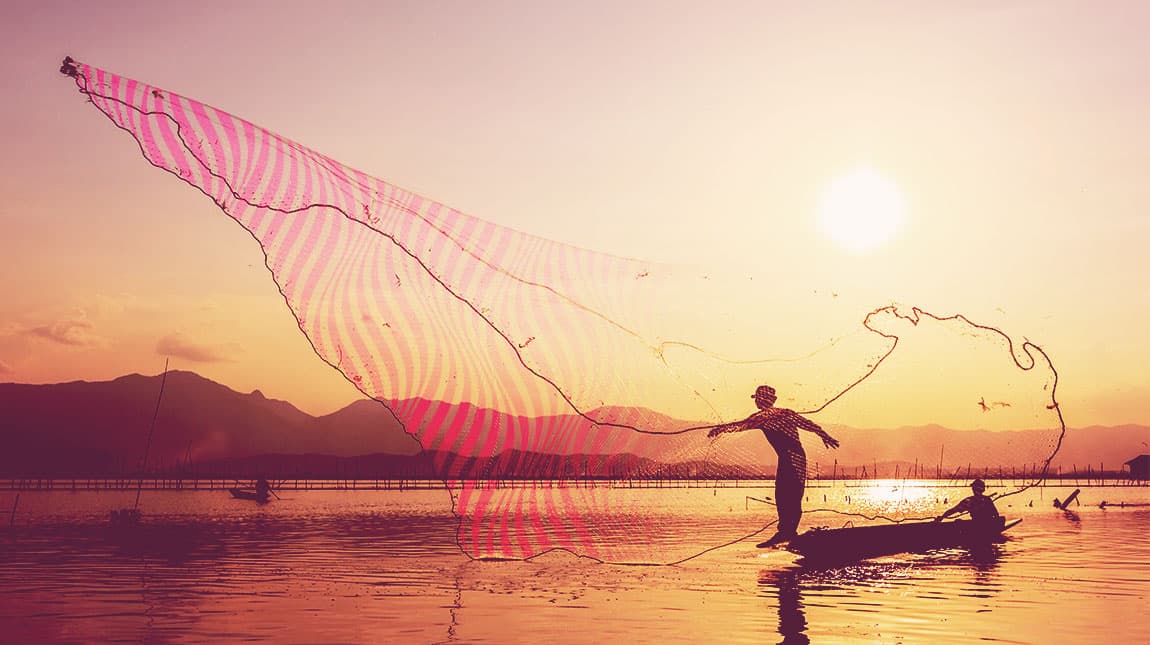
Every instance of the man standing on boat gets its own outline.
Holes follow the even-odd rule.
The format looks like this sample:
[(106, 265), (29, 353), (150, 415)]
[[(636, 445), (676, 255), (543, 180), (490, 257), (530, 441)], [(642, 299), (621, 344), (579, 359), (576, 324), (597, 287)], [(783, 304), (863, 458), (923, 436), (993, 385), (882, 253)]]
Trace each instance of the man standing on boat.
[(773, 386), (763, 385), (757, 388), (753, 398), (759, 410), (744, 420), (715, 426), (708, 433), (709, 438), (724, 433), (760, 429), (779, 457), (775, 482), (775, 498), (779, 518), (777, 534), (759, 546), (769, 546), (795, 538), (802, 513), (802, 505), (806, 473), (806, 457), (798, 432), (799, 428), (818, 434), (827, 447), (837, 448), (839, 443), (819, 426), (789, 409), (773, 407), (777, 397)]
[(984, 480), (976, 479), (971, 483), (972, 495), (962, 500), (954, 506), (935, 518), (936, 523), (952, 515), (966, 512), (970, 514), (972, 520), (980, 523), (999, 523), (1003, 521), (992, 499), (984, 493), (986, 486)]
[(255, 488), (257, 497), (262, 500), (266, 500), (268, 498), (271, 487), (268, 481), (264, 477), (260, 477), (256, 483)]

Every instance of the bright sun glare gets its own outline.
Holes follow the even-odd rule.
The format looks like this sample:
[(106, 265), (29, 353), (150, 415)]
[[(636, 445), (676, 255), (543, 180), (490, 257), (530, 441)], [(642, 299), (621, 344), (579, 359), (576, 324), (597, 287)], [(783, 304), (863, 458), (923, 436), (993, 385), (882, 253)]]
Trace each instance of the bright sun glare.
[(856, 253), (868, 252), (890, 239), (902, 228), (906, 215), (905, 200), (897, 185), (868, 167), (861, 167), (838, 177), (824, 190), (818, 212), (819, 226), (824, 233), (842, 247)]

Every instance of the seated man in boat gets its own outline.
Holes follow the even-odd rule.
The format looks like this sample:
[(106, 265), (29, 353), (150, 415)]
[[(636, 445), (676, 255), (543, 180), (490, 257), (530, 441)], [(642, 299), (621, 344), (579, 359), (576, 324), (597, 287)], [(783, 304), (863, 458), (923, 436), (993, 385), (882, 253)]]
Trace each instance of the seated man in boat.
[(828, 434), (818, 425), (806, 419), (792, 410), (773, 407), (777, 398), (775, 390), (770, 385), (759, 386), (752, 398), (760, 410), (740, 421), (714, 426), (707, 435), (711, 438), (723, 433), (760, 429), (778, 455), (778, 466), (775, 481), (775, 496), (779, 519), (777, 533), (761, 546), (772, 545), (795, 538), (802, 513), (802, 500), (805, 487), (806, 457), (798, 432), (798, 428), (817, 434), (828, 448), (838, 448), (839, 442)]
[(968, 512), (973, 520), (982, 523), (1000, 523), (1002, 519), (992, 499), (984, 493), (986, 486), (984, 480), (976, 479), (970, 484), (973, 494), (935, 518), (936, 523), (951, 515)]
[(266, 479), (261, 477), (256, 483), (255, 488), (256, 494), (259, 498), (264, 499), (268, 497), (270, 489), (270, 484)]

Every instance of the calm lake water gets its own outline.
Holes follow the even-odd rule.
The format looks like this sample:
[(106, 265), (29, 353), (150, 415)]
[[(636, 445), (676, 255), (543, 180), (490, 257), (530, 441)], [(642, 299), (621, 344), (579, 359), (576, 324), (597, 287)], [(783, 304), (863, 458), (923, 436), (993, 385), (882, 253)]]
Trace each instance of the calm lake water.
[[(636, 567), (599, 564), (564, 553), (549, 554), (528, 562), (469, 561), (454, 544), (456, 523), (445, 491), (282, 491), (282, 499), (263, 506), (230, 498), (224, 491), (143, 492), (143, 525), (129, 535), (109, 529), (107, 511), (133, 504), (134, 492), (22, 492), (13, 528), (0, 524), (0, 642), (47, 642), (510, 643), (602, 643), (606, 642), (829, 643), (1145, 643), (1150, 642), (1150, 507), (1097, 508), (1100, 501), (1150, 504), (1150, 487), (1087, 487), (1071, 514), (1051, 507), (1074, 488), (1046, 487), (999, 500), (1002, 514), (1025, 519), (1004, 543), (978, 550), (960, 549), (878, 558), (834, 569), (807, 569), (784, 551), (755, 549), (753, 538), (673, 566)], [(939, 512), (966, 494), (967, 489), (912, 482), (889, 482), (868, 486), (809, 487), (807, 509), (822, 507), (849, 512), (925, 515)], [(681, 512), (718, 529), (753, 515), (773, 520), (774, 508), (753, 500), (773, 494), (769, 481), (759, 488), (634, 490), (635, 496), (675, 497)], [(868, 522), (829, 512), (807, 512), (802, 527)], [(11, 508), (16, 492), (0, 491), (0, 509)]]

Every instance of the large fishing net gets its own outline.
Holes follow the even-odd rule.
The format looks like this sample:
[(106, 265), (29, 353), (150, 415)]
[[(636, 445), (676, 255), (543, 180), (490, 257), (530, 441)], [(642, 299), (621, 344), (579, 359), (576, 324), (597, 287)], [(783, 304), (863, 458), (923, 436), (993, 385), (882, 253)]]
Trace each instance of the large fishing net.
[[(707, 267), (669, 266), (597, 253), (495, 225), (368, 175), (233, 115), (172, 92), (67, 59), (62, 70), (106, 117), (134, 138), (146, 160), (199, 190), (258, 240), (273, 280), (317, 356), (394, 414), (422, 447), (453, 498), (459, 548), (474, 558), (530, 558), (555, 549), (612, 562), (675, 562), (763, 530), (773, 519), (769, 507), (748, 511), (708, 488), (708, 482), (772, 478), (780, 459), (759, 431), (707, 437), (710, 425), (742, 419), (756, 410), (751, 395), (761, 383), (775, 387), (779, 406), (794, 410), (834, 433), (844, 446), (834, 453), (805, 431), (805, 478), (870, 464), (880, 441), (860, 446), (837, 422), (865, 428), (877, 411), (902, 410), (903, 425), (959, 420), (975, 402), (988, 411), (984, 430), (1033, 429), (1029, 439), (1007, 449), (953, 448), (924, 474), (949, 476), (970, 462), (998, 472), (1025, 465), (1040, 478), (1065, 430), (1055, 398), (1056, 372), (1041, 348), (955, 314), (939, 315), (897, 304), (873, 307), (790, 278), (803, 268), (773, 265), (765, 247), (766, 279)], [(721, 505), (720, 514), (682, 511), (709, 503)]]

